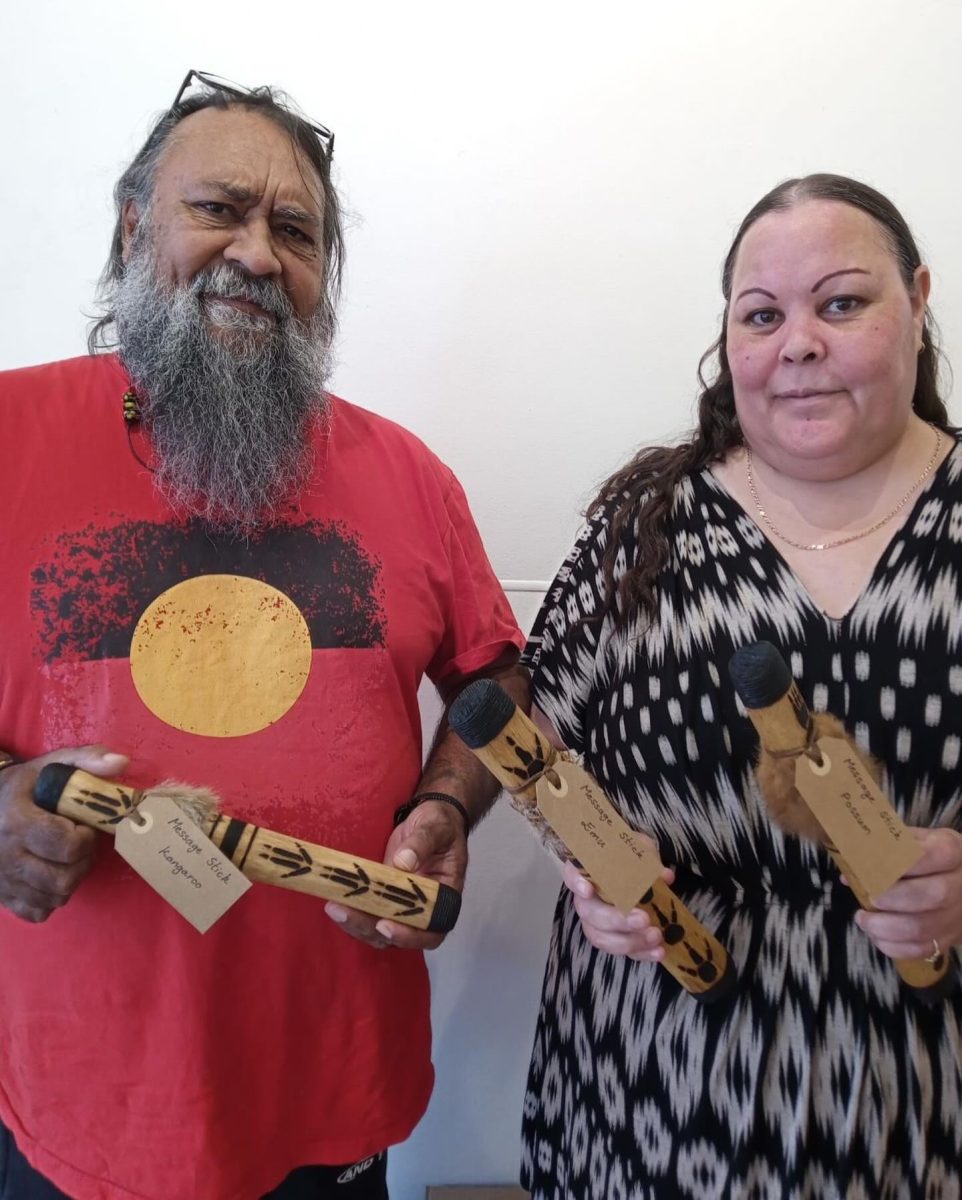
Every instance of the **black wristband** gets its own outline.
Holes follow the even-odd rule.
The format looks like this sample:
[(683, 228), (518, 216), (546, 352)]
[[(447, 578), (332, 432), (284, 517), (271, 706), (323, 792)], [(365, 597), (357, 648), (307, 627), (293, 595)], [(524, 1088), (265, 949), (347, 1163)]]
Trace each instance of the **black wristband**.
[(416, 794), (413, 798), (399, 807), (394, 814), (394, 828), (398, 826), (424, 801), (433, 800), (448, 804), (456, 809), (464, 820), (466, 837), (471, 830), (471, 818), (463, 803), (447, 793), (431, 791)]

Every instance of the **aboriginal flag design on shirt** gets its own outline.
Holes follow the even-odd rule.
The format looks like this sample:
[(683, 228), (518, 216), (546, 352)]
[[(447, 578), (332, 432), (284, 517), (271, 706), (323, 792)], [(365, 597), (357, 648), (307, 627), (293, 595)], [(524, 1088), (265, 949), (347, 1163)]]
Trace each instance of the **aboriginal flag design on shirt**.
[(140, 521), (61, 534), (43, 561), (32, 572), (31, 606), (41, 655), (46, 662), (129, 658), (134, 685), (141, 700), (156, 716), (178, 729), (211, 736), (236, 736), (261, 730), (285, 714), (298, 699), (310, 672), (312, 649), (383, 647), (386, 619), (381, 599), (380, 568), (345, 523), (312, 521), (296, 526), (278, 527), (248, 541), (217, 539), (198, 523), (174, 525)]

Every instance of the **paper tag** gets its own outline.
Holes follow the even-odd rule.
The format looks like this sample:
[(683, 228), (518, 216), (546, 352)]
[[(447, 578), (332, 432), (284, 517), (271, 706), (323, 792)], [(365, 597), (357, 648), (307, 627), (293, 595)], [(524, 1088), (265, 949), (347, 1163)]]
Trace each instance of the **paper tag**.
[(547, 822), (578, 861), (603, 898), (626, 914), (632, 910), (661, 874), (663, 868), (656, 851), (619, 815), (594, 779), (576, 763), (559, 760), (536, 783), (536, 804)]
[(850, 744), (843, 739), (823, 737), (816, 743), (823, 756), (823, 765), (819, 766), (806, 755), (800, 755), (796, 763), (795, 780), (797, 788), (841, 857), (854, 880), (873, 901), (906, 873), (921, 857), (922, 849), (871, 777), (868, 768)]
[(115, 845), (118, 852), (144, 880), (200, 932), (206, 932), (252, 884), (218, 849), (172, 800), (166, 797), (147, 797), (129, 817), (117, 824)]

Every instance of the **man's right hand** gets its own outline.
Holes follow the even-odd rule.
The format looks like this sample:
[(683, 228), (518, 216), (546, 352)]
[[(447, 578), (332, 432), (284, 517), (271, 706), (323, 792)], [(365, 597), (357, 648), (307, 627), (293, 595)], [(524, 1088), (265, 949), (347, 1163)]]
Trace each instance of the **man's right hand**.
[(40, 770), (50, 762), (66, 763), (100, 776), (117, 775), (127, 764), (127, 758), (96, 745), (58, 751), (0, 770), (0, 905), (26, 921), (37, 923), (45, 921), (54, 910), (65, 904), (93, 864), (97, 833), (65, 818), (47, 813), (33, 802), (33, 789)]

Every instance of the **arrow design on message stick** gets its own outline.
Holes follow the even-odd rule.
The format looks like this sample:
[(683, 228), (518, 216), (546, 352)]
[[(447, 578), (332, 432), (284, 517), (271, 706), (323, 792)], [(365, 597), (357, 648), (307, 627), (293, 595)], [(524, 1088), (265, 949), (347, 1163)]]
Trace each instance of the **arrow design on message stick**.
[(84, 789), (79, 792), (75, 802), (80, 806), (87, 808), (105, 818), (100, 824), (109, 825), (118, 824), (127, 814), (130, 810), (130, 804), (126, 802), (126, 798), (118, 795), (110, 795)]
[(266, 844), (265, 851), (261, 853), (260, 857), (278, 866), (287, 868), (287, 872), (281, 877), (285, 879), (294, 878), (309, 873), (313, 865), (313, 860), (308, 851), (297, 842), (297, 852), (287, 848)]
[(318, 875), (331, 881), (345, 888), (345, 898), (366, 893), (371, 888), (371, 881), (366, 871), (360, 865), (355, 862), (353, 871), (340, 867), (326, 867), (322, 866), (318, 868)]
[(401, 906), (394, 916), (410, 916), (419, 914), (423, 912), (427, 903), (427, 896), (413, 879), (409, 877), (410, 891), (392, 884), (375, 883), (373, 890), (375, 894), (396, 905)]

